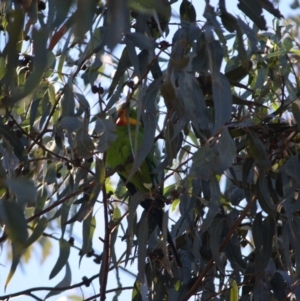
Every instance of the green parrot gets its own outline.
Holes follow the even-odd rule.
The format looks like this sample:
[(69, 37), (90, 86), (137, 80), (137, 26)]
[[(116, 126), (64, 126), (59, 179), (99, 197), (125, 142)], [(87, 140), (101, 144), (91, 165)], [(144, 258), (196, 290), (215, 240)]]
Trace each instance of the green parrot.
[[(138, 191), (147, 193), (158, 184), (158, 176), (151, 171), (156, 167), (154, 155), (149, 154), (139, 168), (128, 181), (128, 177), (131, 172), (133, 165), (133, 149), (137, 143), (137, 149), (139, 148), (143, 137), (143, 130), (141, 125), (139, 125), (139, 131), (136, 133), (136, 127), (138, 123), (135, 110), (129, 110), (129, 115), (126, 108), (121, 108), (118, 113), (118, 117), (116, 123), (116, 140), (112, 142), (106, 153), (106, 163), (108, 168), (116, 169), (120, 177), (126, 185), (126, 187), (132, 196)], [(163, 210), (164, 204), (162, 194), (154, 192), (156, 193), (139, 203), (155, 220), (160, 229), (162, 230), (163, 217), (164, 213)], [(174, 254), (174, 256), (178, 266), (181, 266), (181, 260), (178, 254), (169, 231), (167, 233), (167, 240)], [(128, 137), (130, 132), (131, 138)]]

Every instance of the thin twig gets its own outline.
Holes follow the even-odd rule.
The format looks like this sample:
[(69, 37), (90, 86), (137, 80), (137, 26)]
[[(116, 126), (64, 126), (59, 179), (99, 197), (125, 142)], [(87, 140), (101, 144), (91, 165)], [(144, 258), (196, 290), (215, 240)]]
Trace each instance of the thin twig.
[(6, 295), (0, 296), (0, 300), (10, 299), (15, 297), (19, 297), (23, 295), (33, 296), (32, 295), (31, 293), (35, 291), (40, 291), (44, 290), (49, 291), (65, 291), (85, 285), (91, 282), (98, 277), (98, 274), (97, 274), (79, 283), (70, 286), (56, 287), (38, 287), (32, 288), (14, 293)]
[[(133, 286), (130, 286), (126, 287), (119, 287), (112, 289), (106, 291), (106, 293), (110, 293), (122, 290), (122, 291), (125, 290), (134, 289), (134, 287)], [(84, 301), (88, 301), (95, 300), (95, 298), (100, 297), (102, 296), (100, 294), (96, 294), (98, 295), (95, 295), (83, 300)]]

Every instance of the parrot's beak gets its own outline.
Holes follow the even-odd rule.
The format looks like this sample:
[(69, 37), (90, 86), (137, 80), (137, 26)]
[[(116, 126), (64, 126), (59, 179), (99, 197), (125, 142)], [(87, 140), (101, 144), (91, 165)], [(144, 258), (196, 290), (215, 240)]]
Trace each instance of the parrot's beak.
[(118, 117), (116, 121), (116, 125), (119, 126), (127, 126), (128, 124), (131, 125), (137, 125), (137, 120), (128, 116), (127, 111), (126, 109), (121, 109), (118, 114)]

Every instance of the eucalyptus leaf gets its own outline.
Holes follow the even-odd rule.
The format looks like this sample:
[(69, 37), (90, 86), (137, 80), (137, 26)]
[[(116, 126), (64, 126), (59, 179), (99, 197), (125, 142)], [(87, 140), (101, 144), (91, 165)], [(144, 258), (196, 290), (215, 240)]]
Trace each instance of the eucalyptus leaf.
[(70, 243), (67, 241), (63, 239), (62, 238), (59, 242), (59, 256), (54, 267), (53, 268), (50, 274), (49, 279), (51, 279), (55, 277), (61, 270), (64, 266), (68, 265), (68, 260), (70, 253)]
[(30, 180), (25, 178), (11, 178), (6, 180), (6, 184), (16, 196), (18, 204), (23, 208), (24, 208), (28, 205), (32, 206), (35, 204), (37, 193), (36, 187), (34, 185), (33, 181)]
[(266, 30), (266, 22), (262, 14), (262, 6), (260, 1), (258, 0), (253, 1), (250, 6), (249, 4), (250, 3), (244, 0), (239, 0), (238, 8), (246, 14), (254, 23), (258, 28), (262, 30)]
[[(50, 297), (58, 294), (62, 292), (58, 289), (61, 288), (62, 288), (70, 286), (71, 282), (71, 271), (68, 261), (66, 264), (66, 269), (65, 274), (63, 278), (55, 287), (55, 288), (59, 290), (53, 290), (49, 292), (45, 298), (46, 299)], [(63, 289), (62, 290), (63, 292)]]
[(17, 248), (24, 247), (26, 244), (28, 236), (27, 224), (22, 206), (19, 203), (5, 199), (2, 199), (0, 203), (1, 208), (0, 213), (0, 218), (6, 227), (6, 231), (8, 236), (16, 246)]

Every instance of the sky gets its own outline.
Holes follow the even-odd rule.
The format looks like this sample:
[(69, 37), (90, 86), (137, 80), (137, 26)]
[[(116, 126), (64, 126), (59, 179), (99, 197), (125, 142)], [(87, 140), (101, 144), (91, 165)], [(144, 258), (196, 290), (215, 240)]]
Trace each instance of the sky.
[[(14, 276), (5, 292), (4, 291), (4, 285), (10, 266), (10, 261), (7, 261), (7, 251), (10, 252), (9, 245), (6, 243), (1, 251), (0, 258), (0, 296), (6, 294), (15, 292), (33, 287), (46, 286), (55, 286), (63, 278), (64, 270), (58, 276), (49, 281), (49, 274), (52, 269), (58, 255), (58, 241), (52, 241), (53, 246), (51, 254), (45, 262), (41, 263), (41, 248), (36, 246), (33, 250), (32, 257), (29, 262), (18, 267)], [(83, 276), (89, 277), (98, 273), (101, 265), (96, 265), (91, 258), (83, 258), (79, 269), (78, 254), (77, 250), (72, 249), (69, 261), (72, 272), (72, 284), (80, 282)], [(103, 237), (103, 226), (99, 220), (94, 237), (94, 248), (96, 253), (99, 254), (102, 252), (102, 245), (97, 237)], [(300, 13), (300, 10), (293, 11), (288, 7), (292, 0), (286, 1), (280, 0), (279, 8), (284, 17), (294, 14)], [(87, 298), (99, 292), (98, 278), (93, 281), (94, 286), (84, 287), (84, 297)], [(120, 275), (123, 286), (131, 286), (136, 278), (129, 273), (124, 271), (120, 271)], [(227, 0), (226, 3), (228, 12), (237, 15), (241, 13), (236, 5), (238, 1)], [(197, 19), (205, 19), (202, 17), (204, 1), (194, 0), (193, 3), (197, 12)], [(114, 272), (110, 273), (107, 289), (111, 289), (117, 287)], [(75, 241), (81, 238), (81, 223), (75, 222), (74, 231)], [(120, 295), (119, 300), (131, 300), (131, 290), (126, 290)], [(126, 242), (119, 242), (116, 246), (118, 255), (120, 255), (126, 248)], [(61, 294), (46, 300), (55, 300), (64, 301), (71, 300)], [(272, 26), (273, 16), (265, 12), (268, 26)], [(127, 267), (134, 275), (136, 272), (136, 265)], [(170, 39), (177, 27), (173, 26), (169, 35), (168, 39)], [(180, 0), (174, 10), (174, 17), (179, 10)], [(107, 301), (112, 300), (114, 294), (107, 294)], [(49, 292), (43, 291), (37, 296), (44, 297)], [(24, 296), (15, 300), (30, 300), (30, 298)], [(217, 1), (211, 1), (211, 5), (216, 7)], [(76, 294), (81, 294), (79, 289), (73, 291)], [(55, 236), (59, 237), (60, 233), (54, 231)], [(101, 216), (102, 212), (97, 212), (97, 216)], [(67, 291), (68, 296), (72, 291)]]

